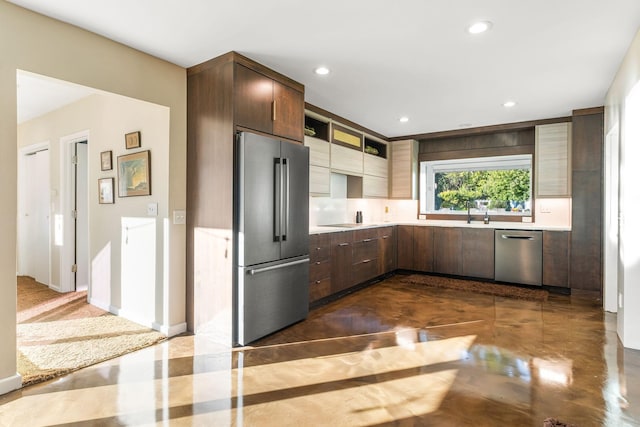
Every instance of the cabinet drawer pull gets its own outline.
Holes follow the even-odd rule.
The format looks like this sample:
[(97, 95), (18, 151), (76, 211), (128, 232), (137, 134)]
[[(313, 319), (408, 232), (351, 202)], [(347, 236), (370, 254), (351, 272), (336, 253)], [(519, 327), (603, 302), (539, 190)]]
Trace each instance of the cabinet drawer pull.
[(314, 283), (319, 284), (321, 283), (321, 280), (318, 280)]
[(319, 262), (314, 263), (317, 265), (320, 265), (322, 263), (318, 261)]
[(390, 236), (386, 235), (381, 238), (386, 239)]
[(362, 261), (364, 262), (362, 263), (367, 263), (371, 262), (371, 259), (367, 259)]
[(364, 239), (363, 242), (370, 242), (373, 240), (371, 239)]
[(323, 249), (321, 247), (317, 247), (316, 250), (318, 251)]
[(273, 105), (272, 114), (273, 112), (272, 119), (274, 121), (276, 121), (276, 100), (273, 101)]
[(339, 246), (347, 246), (350, 244), (346, 242), (344, 243), (340, 243)]

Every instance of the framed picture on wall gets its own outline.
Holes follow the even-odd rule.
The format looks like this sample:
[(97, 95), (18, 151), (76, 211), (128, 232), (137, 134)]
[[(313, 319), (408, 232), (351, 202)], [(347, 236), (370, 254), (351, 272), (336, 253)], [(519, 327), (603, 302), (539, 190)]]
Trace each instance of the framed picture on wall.
[(104, 171), (112, 170), (113, 166), (112, 161), (112, 151), (105, 151), (100, 153), (101, 166), (101, 170)]
[(130, 149), (137, 148), (141, 147), (141, 135), (140, 131), (135, 131), (137, 132), (133, 132), (125, 134), (125, 145), (126, 149)]
[(99, 188), (99, 204), (114, 204), (114, 178), (101, 178), (98, 180)]
[(118, 197), (140, 196), (151, 195), (151, 179), (150, 150), (119, 156), (118, 157)]

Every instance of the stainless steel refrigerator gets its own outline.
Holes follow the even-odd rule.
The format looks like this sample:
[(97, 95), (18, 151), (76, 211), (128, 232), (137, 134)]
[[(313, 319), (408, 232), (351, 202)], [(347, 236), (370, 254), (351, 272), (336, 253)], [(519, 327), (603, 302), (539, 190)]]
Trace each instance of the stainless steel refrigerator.
[(237, 134), (235, 151), (234, 208), (235, 269), (234, 304), (234, 344), (244, 345), (305, 318), (308, 312), (309, 238), (308, 234), (309, 210), (309, 150), (302, 145), (242, 131)]

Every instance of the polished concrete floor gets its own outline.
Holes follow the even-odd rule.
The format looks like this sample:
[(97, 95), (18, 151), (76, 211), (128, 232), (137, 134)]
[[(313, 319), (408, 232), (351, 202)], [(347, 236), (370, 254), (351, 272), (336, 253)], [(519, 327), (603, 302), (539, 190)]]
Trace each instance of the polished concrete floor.
[(176, 337), (164, 343), (74, 373), (54, 381), (30, 387), (0, 397), (0, 426), (151, 426), (155, 425), (188, 426), (363, 426), (386, 425), (411, 426), (540, 426), (549, 417), (580, 426), (640, 426), (640, 352), (622, 348), (615, 333), (615, 315), (604, 313), (599, 300), (585, 296), (550, 295), (548, 302), (533, 302), (424, 287), (400, 282), (397, 276), (312, 311), (307, 320), (241, 349), (224, 349), (203, 336)]

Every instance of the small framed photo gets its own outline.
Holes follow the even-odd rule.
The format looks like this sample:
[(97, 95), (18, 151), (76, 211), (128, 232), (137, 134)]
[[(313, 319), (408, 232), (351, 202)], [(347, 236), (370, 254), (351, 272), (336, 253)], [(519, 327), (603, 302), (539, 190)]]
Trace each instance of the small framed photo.
[(99, 188), (99, 204), (114, 204), (114, 178), (101, 178), (98, 180)]
[(100, 153), (101, 166), (101, 170), (104, 171), (112, 170), (113, 166), (112, 161), (112, 151), (104, 151)]
[(150, 150), (144, 151), (118, 156), (118, 197), (140, 196), (151, 195), (151, 177)]
[(141, 135), (140, 131), (136, 131), (136, 132), (127, 133), (125, 136), (125, 145), (126, 149), (130, 149), (137, 148), (141, 147)]

